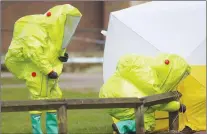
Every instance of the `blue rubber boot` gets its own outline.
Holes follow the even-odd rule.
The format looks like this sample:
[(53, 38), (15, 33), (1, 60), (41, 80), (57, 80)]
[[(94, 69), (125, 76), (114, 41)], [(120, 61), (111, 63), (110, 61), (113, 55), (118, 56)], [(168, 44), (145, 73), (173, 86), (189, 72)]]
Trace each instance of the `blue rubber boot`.
[(41, 114), (31, 114), (32, 129), (32, 133), (35, 134), (44, 134), (42, 133), (41, 124)]
[(124, 121), (120, 121), (115, 124), (119, 133), (122, 134), (135, 134), (136, 132), (136, 127), (135, 120), (126, 120)]
[(47, 134), (58, 134), (58, 126), (57, 119), (57, 115), (58, 114), (54, 113), (47, 112), (46, 115), (46, 126)]

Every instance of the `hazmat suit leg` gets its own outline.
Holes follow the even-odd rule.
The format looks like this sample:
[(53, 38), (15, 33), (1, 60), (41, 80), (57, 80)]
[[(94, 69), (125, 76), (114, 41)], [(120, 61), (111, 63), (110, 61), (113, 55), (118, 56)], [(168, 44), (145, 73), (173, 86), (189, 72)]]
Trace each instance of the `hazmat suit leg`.
[[(58, 128), (57, 115), (56, 110), (49, 110), (51, 111), (47, 111), (46, 116), (46, 128), (47, 134), (58, 134)], [(62, 98), (62, 93), (57, 83), (53, 86), (55, 87), (52, 87), (49, 93), (49, 98), (52, 99)], [(51, 80), (50, 82), (52, 82)]]
[[(36, 71), (34, 72), (26, 78), (26, 83), (27, 87), (29, 90), (31, 95), (31, 99), (34, 100), (55, 99), (62, 98), (62, 93), (58, 85), (58, 79), (49, 79), (48, 76), (45, 75), (40, 72)], [(48, 134), (50, 133), (55, 134), (58, 132), (58, 128), (56, 116), (57, 116), (56, 111), (57, 110), (48, 110), (46, 114), (46, 124), (47, 132)], [(42, 112), (40, 111), (30, 111), (32, 122), (32, 126), (39, 126), (38, 128), (40, 132), (41, 128), (40, 121), (35, 121), (37, 122), (32, 121), (35, 119), (32, 117), (37, 117), (38, 115), (39, 119)], [(36, 132), (36, 130), (37, 129), (33, 128), (33, 132)], [(35, 76), (34, 74), (35, 72)]]

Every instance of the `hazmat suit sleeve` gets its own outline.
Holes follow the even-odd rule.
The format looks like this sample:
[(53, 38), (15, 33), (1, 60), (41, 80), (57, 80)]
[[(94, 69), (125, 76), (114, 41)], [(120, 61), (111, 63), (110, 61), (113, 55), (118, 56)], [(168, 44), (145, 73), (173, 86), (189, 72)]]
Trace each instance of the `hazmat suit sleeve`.
[(53, 69), (48, 58), (44, 53), (44, 49), (48, 49), (43, 47), (47, 45), (45, 45), (43, 40), (42, 39), (35, 36), (31, 36), (23, 38), (25, 39), (25, 43), (27, 43), (27, 46), (25, 51), (24, 52), (27, 57), (38, 67), (40, 71), (46, 75), (50, 73)]
[(180, 102), (178, 101), (172, 101), (170, 102), (165, 104), (161, 104), (152, 106), (152, 107), (154, 110), (163, 111), (171, 112), (178, 111), (180, 107)]

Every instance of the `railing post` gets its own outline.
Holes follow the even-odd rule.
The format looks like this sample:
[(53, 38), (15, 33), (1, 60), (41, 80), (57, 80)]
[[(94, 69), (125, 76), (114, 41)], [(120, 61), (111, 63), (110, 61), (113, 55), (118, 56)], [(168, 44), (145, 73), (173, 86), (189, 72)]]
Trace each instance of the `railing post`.
[(142, 105), (140, 106), (135, 108), (136, 114), (135, 112), (136, 120), (136, 134), (145, 134), (144, 123), (144, 105)]
[(169, 131), (178, 131), (179, 129), (179, 112), (177, 111), (175, 112), (169, 112)]
[(59, 125), (58, 132), (60, 134), (68, 134), (67, 123), (67, 110), (66, 106), (62, 105), (58, 110), (58, 127)]

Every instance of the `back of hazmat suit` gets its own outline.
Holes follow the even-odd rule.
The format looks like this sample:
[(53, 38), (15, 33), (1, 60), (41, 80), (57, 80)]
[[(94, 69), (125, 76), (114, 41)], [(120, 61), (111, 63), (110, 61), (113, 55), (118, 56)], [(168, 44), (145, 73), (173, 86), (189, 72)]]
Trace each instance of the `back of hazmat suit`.
[[(16, 21), (14, 27), (13, 37), (9, 48), (7, 53), (5, 57), (5, 63), (9, 71), (15, 75), (19, 79), (25, 80), (27, 88), (30, 90), (31, 99), (35, 100), (46, 99), (57, 99), (62, 97), (62, 93), (58, 85), (58, 78), (62, 71), (63, 66), (63, 62), (67, 61), (68, 57), (67, 53), (65, 53), (67, 45), (69, 44), (71, 37), (72, 37), (82, 15), (81, 14), (78, 9), (68, 4), (58, 5), (50, 9), (44, 14), (31, 15), (25, 16)], [(46, 123), (47, 133), (56, 134), (58, 133), (57, 120), (56, 115), (57, 117), (56, 111), (47, 111), (46, 116)], [(38, 134), (42, 134), (40, 119), (41, 115), (41, 111), (30, 111), (31, 114), (32, 128), (33, 133)]]
[[(134, 54), (128, 54), (121, 57), (117, 65), (117, 68), (115, 72), (104, 84), (101, 88), (99, 94), (99, 98), (110, 98), (133, 97), (137, 97), (139, 98), (152, 95), (159, 94), (175, 90), (179, 82), (187, 76), (190, 72), (190, 66), (182, 58), (177, 55), (173, 54), (161, 54), (154, 58), (150, 57), (141, 56)], [(109, 110), (109, 113), (112, 117), (116, 126), (120, 134), (122, 134), (136, 131), (135, 118), (135, 112), (133, 108), (115, 108)], [(155, 127), (155, 117), (154, 113), (156, 110), (165, 111), (177, 111), (182, 108), (185, 108), (185, 105), (179, 103), (179, 101), (173, 101), (166, 104), (160, 104), (150, 107), (145, 107), (144, 117), (145, 129), (147, 131), (153, 131)]]

